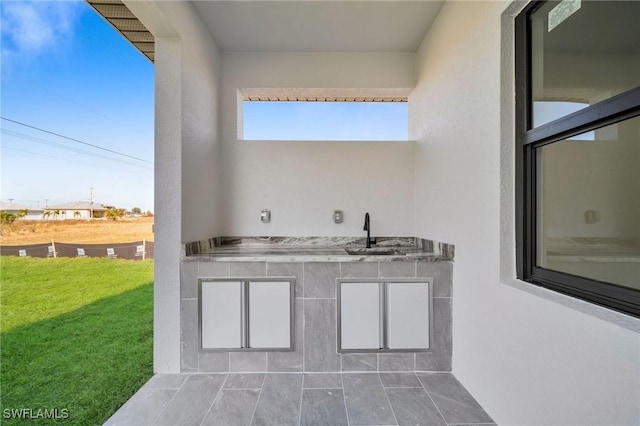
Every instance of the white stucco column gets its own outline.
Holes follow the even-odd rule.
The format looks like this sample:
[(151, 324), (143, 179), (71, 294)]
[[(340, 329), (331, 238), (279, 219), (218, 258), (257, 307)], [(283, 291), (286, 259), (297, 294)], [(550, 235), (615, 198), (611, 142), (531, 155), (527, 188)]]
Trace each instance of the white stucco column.
[(180, 272), (182, 211), (181, 210), (182, 139), (181, 74), (181, 39), (156, 37), (155, 42), (155, 169), (155, 233), (154, 310), (154, 373), (176, 373), (180, 371)]

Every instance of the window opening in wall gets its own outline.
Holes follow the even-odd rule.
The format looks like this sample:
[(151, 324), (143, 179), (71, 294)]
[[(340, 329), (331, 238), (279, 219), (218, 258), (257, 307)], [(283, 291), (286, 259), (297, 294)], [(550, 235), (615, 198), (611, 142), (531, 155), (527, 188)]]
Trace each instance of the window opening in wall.
[(242, 101), (242, 140), (289, 140), (312, 141), (408, 141), (408, 104), (406, 100), (400, 101), (376, 102), (299, 101), (256, 101), (246, 100)]
[[(640, 2), (574, 2), (566, 1), (531, 2), (516, 19), (516, 132), (517, 267), (519, 279), (640, 317), (640, 40), (637, 36), (637, 23), (640, 19)], [(570, 12), (558, 17), (559, 10), (570, 3)]]

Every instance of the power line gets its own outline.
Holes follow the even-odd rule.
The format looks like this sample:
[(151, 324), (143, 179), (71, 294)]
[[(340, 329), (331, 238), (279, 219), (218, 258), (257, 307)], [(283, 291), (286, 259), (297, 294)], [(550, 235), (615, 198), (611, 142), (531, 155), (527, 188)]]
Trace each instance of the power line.
[[(111, 167), (106, 166), (98, 164), (90, 163), (85, 162), (72, 159), (54, 156), (39, 153), (35, 153), (30, 151), (7, 147), (2, 145), (1, 150), (7, 150), (25, 153), (27, 154), (50, 158), (82, 164), (107, 169), (114, 170), (126, 173), (136, 174), (139, 175), (140, 171), (127, 170)], [(147, 169), (147, 174), (149, 171)]]
[(113, 150), (89, 143), (47, 130), (34, 126), (24, 123), (0, 116), (0, 119), (33, 129), (50, 134), (78, 143), (92, 147), (98, 149), (116, 154), (130, 158), (150, 164), (154, 164), (152, 162), (145, 160), (141, 158), (137, 157)]
[(51, 141), (39, 138), (29, 135), (2, 128), (0, 126), (0, 133), (8, 135), (13, 137), (22, 139), (58, 148), (67, 150), (85, 155), (104, 159), (128, 165), (134, 167), (139, 167), (148, 170), (152, 170), (148, 167), (138, 163), (132, 163), (123, 159), (110, 157), (92, 152), (82, 149), (68, 146), (61, 143)]

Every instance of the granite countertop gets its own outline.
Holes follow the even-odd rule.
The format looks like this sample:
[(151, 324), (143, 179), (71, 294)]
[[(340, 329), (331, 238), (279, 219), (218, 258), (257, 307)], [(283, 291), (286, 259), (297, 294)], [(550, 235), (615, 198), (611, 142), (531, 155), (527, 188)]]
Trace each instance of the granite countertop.
[(277, 261), (281, 262), (322, 261), (354, 262), (379, 261), (417, 261), (432, 262), (453, 260), (453, 246), (413, 237), (379, 237), (371, 249), (365, 249), (365, 239), (360, 237), (217, 237), (209, 240), (185, 244), (185, 261)]

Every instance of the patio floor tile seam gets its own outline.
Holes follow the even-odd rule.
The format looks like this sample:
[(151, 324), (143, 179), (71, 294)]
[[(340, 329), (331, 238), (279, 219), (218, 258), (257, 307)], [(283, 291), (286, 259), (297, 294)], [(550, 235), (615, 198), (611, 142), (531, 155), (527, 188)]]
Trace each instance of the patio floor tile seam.
[(461, 423), (457, 422), (455, 423), (448, 423), (449, 426), (496, 426), (496, 423), (491, 423), (493, 422), (487, 423)]
[(189, 380), (188, 376), (187, 379), (182, 381), (181, 385), (177, 388), (178, 389), (173, 388), (169, 390), (173, 390), (175, 389), (175, 393), (172, 396), (157, 414), (154, 418), (153, 424), (156, 424), (158, 420), (159, 420), (166, 409), (171, 406), (172, 401), (174, 400), (187, 381)]
[(301, 425), (302, 417), (302, 408), (304, 393), (305, 388), (304, 385), (304, 374), (302, 378), (302, 379), (300, 395), (300, 400), (298, 412), (298, 418), (297, 425), (299, 426)]
[(399, 425), (399, 424), (395, 411), (387, 393), (385, 389), (384, 384), (381, 378), (379, 372), (377, 375), (379, 381), (388, 404), (391, 409), (391, 412), (393, 416), (395, 421), (395, 425)]
[(344, 388), (340, 387), (315, 387), (311, 388), (302, 388), (305, 390), (341, 390)]
[(420, 378), (418, 376), (419, 381), (421, 384), (427, 395), (434, 405), (440, 416), (447, 425), (449, 424), (438, 406), (426, 387)]
[(384, 386), (384, 389), (424, 389), (424, 387), (420, 386)]
[(249, 424), (250, 426), (253, 422), (253, 421), (257, 407), (258, 407), (264, 386), (267, 376), (267, 374), (265, 374), (265, 376), (261, 385), (257, 400), (256, 401), (251, 417)]
[(225, 374), (225, 378), (218, 391), (212, 401), (211, 404), (208, 409), (205, 413), (200, 423), (201, 426), (207, 418), (209, 414), (217, 399), (220, 398), (222, 392), (227, 381), (229, 377), (229, 374)]
[(223, 389), (228, 391), (235, 390), (233, 391), (242, 390), (257, 390), (262, 389), (259, 387), (231, 387), (233, 388), (229, 388)]
[(342, 372), (340, 375), (340, 382), (342, 386), (343, 392), (343, 401), (345, 409), (346, 418), (347, 422), (347, 426), (351, 426), (348, 408), (348, 405), (346, 401), (346, 392), (344, 386), (344, 382), (343, 378), (344, 374)]

